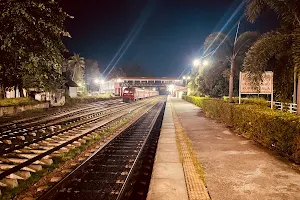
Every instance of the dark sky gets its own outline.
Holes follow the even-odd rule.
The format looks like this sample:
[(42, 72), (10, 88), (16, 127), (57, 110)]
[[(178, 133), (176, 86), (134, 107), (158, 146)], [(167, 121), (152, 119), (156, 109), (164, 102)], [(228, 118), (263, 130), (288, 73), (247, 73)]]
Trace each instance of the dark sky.
[[(121, 66), (127, 63), (135, 63), (140, 65), (146, 70), (157, 76), (162, 76), (171, 77), (180, 75), (185, 68), (191, 65), (193, 59), (201, 55), (201, 48), (206, 36), (215, 31), (220, 31), (240, 4), (241, 0), (150, 0), (60, 0), (63, 9), (75, 18), (67, 20), (66, 27), (72, 36), (72, 39), (66, 40), (66, 45), (70, 52), (74, 52), (78, 53), (85, 58), (96, 60), (104, 68), (108, 65), (115, 55), (132, 30), (133, 39), (131, 44), (120, 59), (116, 66)], [(256, 30), (263, 32), (270, 29), (270, 18), (265, 16), (255, 25), (250, 24), (244, 18), (241, 23), (241, 31)], [(243, 7), (224, 29), (223, 32), (226, 33), (235, 26), (237, 21), (244, 11), (244, 8)]]

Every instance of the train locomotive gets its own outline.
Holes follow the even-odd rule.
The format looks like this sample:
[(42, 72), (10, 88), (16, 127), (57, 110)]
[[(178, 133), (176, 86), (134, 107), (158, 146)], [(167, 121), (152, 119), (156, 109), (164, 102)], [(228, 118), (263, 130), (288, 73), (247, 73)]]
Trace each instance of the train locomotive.
[(134, 87), (129, 87), (124, 89), (122, 97), (123, 98), (123, 102), (131, 102), (139, 100), (150, 97), (159, 95), (159, 92), (157, 91), (150, 90)]

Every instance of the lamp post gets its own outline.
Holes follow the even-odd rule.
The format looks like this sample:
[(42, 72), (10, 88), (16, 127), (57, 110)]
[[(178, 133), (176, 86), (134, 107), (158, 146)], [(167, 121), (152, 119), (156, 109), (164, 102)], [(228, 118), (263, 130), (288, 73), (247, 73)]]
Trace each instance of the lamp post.
[(203, 57), (200, 59), (195, 59), (193, 62), (193, 66), (195, 67), (199, 67), (200, 65), (204, 66), (208, 66), (210, 62), (208, 61), (210, 60), (203, 60), (202, 62)]
[(195, 59), (193, 62), (194, 67), (198, 67), (200, 64), (200, 60), (199, 59)]
[(99, 93), (101, 93), (101, 84), (104, 84), (104, 80), (102, 79), (103, 80), (98, 79), (94, 79), (94, 82), (95, 84), (99, 84)]
[(190, 76), (183, 76), (183, 79), (185, 83), (185, 87), (187, 85), (187, 81), (190, 80)]

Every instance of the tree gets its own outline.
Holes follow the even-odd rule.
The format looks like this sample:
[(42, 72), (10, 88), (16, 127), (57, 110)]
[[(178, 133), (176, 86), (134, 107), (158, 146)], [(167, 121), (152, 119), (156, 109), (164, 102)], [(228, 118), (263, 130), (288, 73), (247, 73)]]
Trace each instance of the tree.
[(58, 3), (53, 0), (39, 2), (31, 0), (18, 1), (16, 0), (8, 0), (6, 1), (0, 1), (0, 53), (1, 57), (0, 64), (0, 76), (2, 96), (4, 90), (8, 87), (18, 86), (21, 92), (23, 87), (28, 88), (34, 87), (45, 88), (57, 81), (61, 72), (61, 66), (63, 59), (62, 53), (67, 50), (61, 41), (61, 36), (66, 36), (70, 37), (69, 33), (64, 30), (64, 20), (70, 16), (63, 12)]
[(95, 90), (99, 89), (99, 86), (97, 86), (94, 84), (94, 80), (102, 78), (101, 77), (101, 76), (99, 68), (97, 61), (92, 60), (88, 59), (85, 60), (84, 78), (86, 83), (89, 87), (89, 89)]
[[(250, 22), (255, 22), (255, 21), (263, 11), (267, 7), (274, 11), (279, 17), (281, 22), (281, 26), (278, 30), (267, 33), (262, 37), (252, 46), (247, 55), (244, 62), (244, 66), (246, 71), (250, 72), (249, 74), (252, 78), (253, 82), (257, 84), (261, 79), (262, 74), (267, 67), (270, 60), (275, 57), (279, 61), (282, 57), (282, 55), (286, 55), (291, 56), (294, 67), (295, 72), (297, 72), (298, 76), (297, 109), (297, 113), (300, 114), (300, 43), (300, 6), (298, 0), (283, 1), (271, 0), (248, 0), (246, 9), (246, 13), (247, 17)], [(285, 67), (289, 67), (286, 64)]]
[(210, 51), (215, 50), (214, 56), (217, 60), (222, 61), (225, 63), (228, 61), (230, 62), (229, 81), (229, 100), (231, 103), (233, 94), (234, 78), (235, 74), (237, 75), (241, 68), (243, 60), (248, 50), (253, 43), (258, 39), (259, 35), (257, 32), (245, 32), (243, 33), (233, 41), (226, 35), (220, 32), (216, 32), (209, 35), (206, 39), (204, 44), (206, 51)]
[(220, 61), (221, 62), (210, 62), (210, 65), (205, 67), (201, 67), (199, 70), (199, 74), (196, 78), (196, 83), (199, 96), (200, 95), (208, 95), (214, 97), (220, 97), (224, 96), (229, 93), (228, 92), (228, 77), (226, 73), (229, 67), (228, 63), (224, 63)]
[[(241, 69), (243, 60), (246, 54), (245, 54), (253, 43), (254, 43), (260, 35), (256, 32), (246, 32), (241, 34), (234, 42), (226, 35), (220, 32), (216, 32), (209, 35), (206, 39), (204, 45), (206, 51), (215, 51), (213, 56), (216, 62), (222, 62), (226, 66), (230, 62), (230, 70), (225, 70), (222, 74), (228, 74), (229, 78), (229, 100), (232, 101), (232, 97), (234, 92), (234, 85), (237, 86), (239, 81), (234, 81), (234, 77), (238, 77), (238, 73)], [(235, 87), (235, 91), (237, 91), (237, 87)]]
[(84, 76), (85, 62), (83, 57), (79, 57), (81, 56), (78, 54), (73, 54), (75, 55), (71, 56), (68, 62), (69, 66), (68, 67), (68, 71), (70, 72), (72, 81), (76, 82), (78, 84), (83, 84), (84, 80), (83, 81)]

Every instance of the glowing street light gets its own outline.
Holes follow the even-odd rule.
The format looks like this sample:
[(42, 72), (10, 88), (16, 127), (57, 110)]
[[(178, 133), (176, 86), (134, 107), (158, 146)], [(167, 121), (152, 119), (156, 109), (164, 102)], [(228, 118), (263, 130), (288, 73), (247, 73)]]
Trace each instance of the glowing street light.
[(203, 62), (203, 66), (205, 66), (209, 65), (209, 61), (208, 60), (204, 60)]
[(172, 84), (168, 86), (168, 91), (172, 92), (174, 89), (175, 88), (173, 84)]
[(198, 67), (200, 64), (200, 60), (198, 59), (194, 60), (193, 63), (194, 67)]
[(99, 84), (100, 80), (98, 79), (94, 79), (94, 83), (97, 84)]
[(190, 76), (183, 76), (183, 78), (185, 85), (187, 85), (187, 81), (190, 80)]

